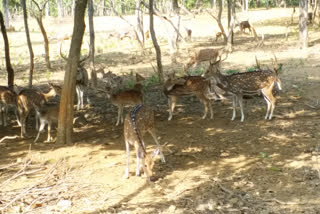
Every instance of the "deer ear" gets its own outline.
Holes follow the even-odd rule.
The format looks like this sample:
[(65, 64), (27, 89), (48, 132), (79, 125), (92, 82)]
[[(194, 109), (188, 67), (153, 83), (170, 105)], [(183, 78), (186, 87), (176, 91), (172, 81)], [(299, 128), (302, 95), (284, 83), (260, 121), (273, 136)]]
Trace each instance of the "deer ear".
[(160, 148), (161, 147), (157, 147), (153, 152), (152, 157), (153, 158), (157, 156), (158, 154), (159, 156)]

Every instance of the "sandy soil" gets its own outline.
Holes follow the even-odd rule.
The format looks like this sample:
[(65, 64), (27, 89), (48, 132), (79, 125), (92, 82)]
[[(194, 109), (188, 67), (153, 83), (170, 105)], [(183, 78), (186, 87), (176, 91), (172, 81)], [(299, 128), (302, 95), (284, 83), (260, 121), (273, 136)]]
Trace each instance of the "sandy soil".
[[(297, 17), (290, 27), (288, 40), (285, 39), (286, 23), (290, 19), (291, 9), (271, 9), (273, 10), (251, 11), (248, 15), (238, 14), (241, 19), (249, 17), (259, 35), (264, 35), (264, 45), (258, 47), (252, 35), (236, 33), (234, 51), (222, 65), (224, 69), (236, 69), (243, 70), (255, 64), (254, 58), (255, 54), (262, 63), (271, 66), (273, 51), (284, 66), (280, 77), (284, 88), (278, 96), (275, 117), (270, 121), (264, 121), (266, 103), (259, 98), (245, 100), (245, 121), (241, 124), (239, 114), (235, 121), (231, 121), (231, 101), (213, 102), (214, 120), (201, 119), (203, 105), (195, 98), (185, 98), (180, 100), (172, 121), (168, 121), (167, 102), (163, 94), (157, 89), (148, 90), (145, 95), (146, 103), (153, 106), (156, 114), (156, 130), (166, 158), (166, 164), (157, 159), (155, 166), (156, 182), (150, 183), (143, 177), (134, 176), (135, 160), (133, 151), (131, 158), (130, 179), (122, 179), (125, 167), (125, 149), (122, 126), (116, 127), (116, 108), (105, 98), (88, 91), (92, 103), (76, 114), (80, 119), (75, 125), (74, 145), (61, 145), (53, 143), (32, 143), (34, 138), (6, 140), (0, 144), (0, 210), (16, 196), (19, 199), (2, 212), (7, 213), (169, 213), (302, 213), (319, 213), (320, 205), (319, 109), (317, 105), (319, 98), (320, 75), (319, 50), (319, 29), (310, 27), (309, 37), (311, 46), (306, 50), (297, 49), (298, 30)], [(153, 70), (149, 62), (155, 63), (155, 56), (150, 41), (147, 41), (147, 55), (141, 55), (128, 40), (122, 41), (115, 45), (116, 40), (106, 41), (106, 34), (111, 31), (116, 21), (122, 26), (126, 25), (117, 18), (97, 17), (95, 21), (97, 34), (96, 62), (98, 67), (117, 73), (138, 72), (146, 77), (153, 76)], [(31, 21), (36, 60), (35, 85), (42, 85), (49, 81), (63, 81), (63, 64), (58, 55), (59, 42), (52, 42), (51, 53), (54, 71), (46, 71), (44, 65), (42, 39), (36, 25)], [(185, 19), (183, 25), (192, 26), (194, 37), (187, 47), (222, 47), (222, 41), (214, 42), (214, 35), (217, 30), (216, 22), (207, 15), (200, 15), (193, 19)], [(16, 74), (16, 82), (20, 85), (25, 85), (28, 69), (28, 57), (22, 31), (8, 33), (11, 43), (12, 59)], [(183, 50), (178, 59), (178, 64), (170, 65), (166, 43), (161, 41), (165, 72), (180, 71), (188, 55)], [(49, 32), (72, 32), (72, 19), (68, 19), (59, 24), (56, 20), (47, 20)], [(0, 137), (17, 135), (20, 131), (11, 113), (12, 120), (8, 127), (0, 127)], [(28, 134), (36, 136), (32, 116), (28, 124)], [(149, 152), (156, 147), (148, 135), (145, 140)], [(14, 26), (18, 29), (22, 24), (21, 20), (16, 20)], [(0, 74), (5, 75), (3, 59)], [(43, 133), (39, 141), (44, 141), (46, 137)], [(1, 78), (1, 84), (5, 84), (5, 80)]]

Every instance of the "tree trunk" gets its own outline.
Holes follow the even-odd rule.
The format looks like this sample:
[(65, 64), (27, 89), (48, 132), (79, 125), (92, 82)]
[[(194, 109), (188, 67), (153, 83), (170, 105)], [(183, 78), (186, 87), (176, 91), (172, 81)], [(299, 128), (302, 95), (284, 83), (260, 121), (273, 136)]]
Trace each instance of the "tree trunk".
[(142, 43), (142, 47), (144, 50), (145, 44), (144, 28), (143, 21), (143, 14), (141, 6), (141, 2), (140, 0), (136, 0), (136, 4), (135, 13), (137, 19), (137, 23), (136, 30), (138, 34), (139, 38), (140, 36), (140, 40)]
[(57, 0), (58, 15), (59, 20), (61, 21), (63, 16), (63, 9), (62, 0)]
[(57, 142), (63, 144), (72, 143), (73, 124), (74, 110), (74, 97), (76, 81), (76, 77), (80, 56), (81, 46), (85, 29), (85, 23), (84, 19), (87, 0), (77, 0), (76, 2), (75, 11), (73, 33), (67, 64), (65, 68), (66, 72), (65, 73), (64, 82), (61, 96), (59, 118), (58, 123), (58, 127)]
[(220, 30), (223, 35), (225, 43), (226, 41), (227, 43), (227, 36), (223, 27), (222, 22), (221, 24), (221, 19), (223, 8), (223, 0), (219, 0), (219, 8), (218, 17), (216, 19), (218, 26)]
[(216, 0), (212, 0), (212, 5), (213, 11), (215, 14), (216, 10)]
[(125, 13), (125, 4), (124, 0), (121, 0), (121, 14), (124, 15)]
[(300, 0), (299, 3), (299, 32), (300, 44), (300, 48), (307, 48), (308, 46), (308, 30), (307, 26), (308, 18), (308, 0)]
[(36, 19), (40, 29), (43, 36), (44, 42), (45, 54), (45, 58), (47, 69), (51, 69), (50, 57), (49, 48), (49, 43), (46, 31), (45, 30), (42, 19), (42, 10), (40, 13), (40, 17), (36, 17)]
[(93, 17), (94, 11), (93, 4), (93, 0), (88, 0), (88, 15), (89, 23), (90, 41), (90, 65), (89, 74), (90, 80), (94, 88), (95, 87), (97, 86), (97, 78), (94, 65), (95, 47), (95, 37), (94, 26)]
[(13, 89), (14, 83), (14, 71), (11, 64), (10, 57), (9, 47), (9, 43), (6, 31), (6, 27), (5, 26), (2, 12), (0, 10), (0, 20), (1, 30), (3, 37), (4, 41), (5, 53), (6, 67), (8, 75), (8, 87), (11, 89)]
[(158, 44), (155, 33), (154, 28), (153, 14), (154, 12), (153, 6), (154, 4), (153, 0), (149, 0), (149, 7), (150, 25), (150, 32), (153, 44), (155, 48), (156, 52), (157, 66), (158, 70), (158, 74), (160, 82), (161, 83), (163, 83), (164, 82), (163, 71), (161, 57), (161, 52), (160, 47)]
[(248, 0), (244, 0), (244, 9), (247, 13), (248, 11)]
[(75, 0), (72, 0), (72, 5), (71, 12), (71, 16), (74, 16), (75, 8)]
[(33, 79), (34, 61), (34, 55), (31, 42), (29, 31), (28, 24), (28, 19), (27, 15), (26, 4), (25, 0), (20, 0), (23, 10), (24, 21), (24, 25), (26, 34), (27, 41), (30, 57), (30, 67), (29, 78), (28, 87), (31, 88), (32, 86)]
[(9, 0), (3, 0), (4, 16), (5, 26), (7, 30), (10, 26), (9, 25)]
[(233, 30), (235, 23), (235, 18), (236, 20), (235, 13), (235, 6), (232, 2), (232, 0), (228, 0), (228, 11), (230, 7), (230, 23), (228, 23), (229, 25), (228, 34), (227, 45), (227, 49), (230, 53), (232, 51), (233, 39)]
[(48, 1), (45, 8), (45, 16), (48, 17), (50, 16), (50, 1)]

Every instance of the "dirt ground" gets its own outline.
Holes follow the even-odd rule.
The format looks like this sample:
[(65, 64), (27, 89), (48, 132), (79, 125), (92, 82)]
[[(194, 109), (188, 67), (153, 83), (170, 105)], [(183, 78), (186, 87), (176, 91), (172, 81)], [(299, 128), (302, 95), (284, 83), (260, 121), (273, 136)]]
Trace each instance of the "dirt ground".
[[(274, 118), (270, 121), (264, 120), (266, 105), (264, 100), (259, 98), (245, 100), (245, 121), (241, 123), (239, 113), (235, 121), (231, 121), (232, 110), (230, 101), (213, 102), (214, 119), (201, 119), (204, 106), (195, 98), (182, 98), (177, 107), (172, 121), (168, 121), (167, 101), (159, 89), (152, 88), (145, 92), (146, 103), (153, 106), (156, 114), (156, 129), (167, 163), (162, 163), (158, 157), (155, 166), (156, 181), (152, 183), (141, 177), (135, 177), (135, 158), (133, 150), (130, 161), (130, 179), (122, 179), (125, 168), (125, 149), (122, 126), (115, 127), (117, 110), (104, 96), (97, 96), (92, 90), (88, 92), (91, 104), (75, 114), (81, 119), (75, 124), (74, 145), (61, 145), (54, 143), (43, 143), (47, 135), (42, 133), (39, 143), (33, 143), (35, 132), (32, 117), (28, 125), (28, 132), (33, 138), (6, 140), (0, 143), (0, 210), (4, 213), (183, 213), (259, 213), (263, 214), (280, 213), (302, 213), (313, 214), (320, 213), (320, 147), (319, 143), (320, 119), (318, 104), (320, 82), (319, 29), (314, 26), (309, 28), (309, 37), (310, 47), (306, 50), (297, 49), (298, 32), (297, 13), (293, 24), (289, 26), (289, 38), (285, 40), (286, 22), (290, 20), (291, 9), (273, 9), (269, 10), (250, 11), (248, 15), (238, 13), (240, 20), (248, 18), (253, 24), (259, 36), (264, 35), (264, 45), (258, 46), (252, 35), (235, 33), (234, 51), (222, 65), (223, 69), (236, 69), (243, 70), (255, 64), (254, 58), (255, 54), (263, 64), (271, 66), (271, 59), (274, 52), (283, 67), (280, 77), (284, 86), (278, 97)], [(153, 76), (153, 70), (149, 62), (155, 64), (155, 57), (151, 41), (147, 41), (147, 55), (141, 55), (128, 40), (111, 43), (107, 40), (105, 35), (112, 30), (112, 26), (126, 26), (122, 21), (114, 17), (99, 17), (95, 19), (97, 52), (96, 59), (97, 67), (120, 74), (126, 72), (137, 72), (147, 77)], [(63, 64), (57, 53), (59, 43), (53, 41), (51, 51), (54, 71), (47, 71), (44, 67), (43, 51), (41, 35), (31, 19), (31, 26), (36, 58), (35, 85), (43, 85), (48, 81), (63, 81)], [(183, 25), (191, 27), (195, 35), (187, 47), (222, 47), (222, 41), (215, 42), (214, 36), (218, 29), (215, 21), (207, 15), (199, 15), (194, 19), (183, 19)], [(28, 72), (28, 52), (23, 40), (25, 33), (21, 30), (8, 34), (11, 41), (11, 55), (18, 85), (25, 85)], [(188, 55), (181, 47), (181, 52), (177, 59), (179, 64), (170, 65), (166, 42), (160, 41), (161, 45), (165, 72), (180, 71)], [(55, 20), (46, 20), (50, 36), (58, 32), (72, 32), (72, 19), (59, 23)], [(18, 135), (20, 131), (11, 113), (11, 123), (6, 127), (0, 127), (0, 137)], [(147, 151), (151, 151), (156, 147), (151, 137), (146, 136)], [(21, 20), (15, 20), (14, 25), (17, 30), (22, 26)], [(2, 59), (1, 76), (5, 75), (5, 65)], [(6, 79), (1, 79), (1, 85), (5, 84)], [(1, 47), (1, 57), (5, 56)], [(56, 130), (51, 133), (56, 137)], [(159, 35), (164, 32), (159, 29)]]

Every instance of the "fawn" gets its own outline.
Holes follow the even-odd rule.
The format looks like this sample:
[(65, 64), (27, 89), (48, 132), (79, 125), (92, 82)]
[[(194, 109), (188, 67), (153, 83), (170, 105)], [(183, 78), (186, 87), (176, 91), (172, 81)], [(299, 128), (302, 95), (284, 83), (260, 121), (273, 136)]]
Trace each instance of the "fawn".
[(208, 109), (210, 110), (211, 118), (212, 120), (213, 116), (212, 106), (209, 99), (210, 91), (210, 84), (208, 80), (203, 77), (197, 76), (186, 76), (179, 78), (175, 79), (171, 75), (167, 80), (164, 85), (164, 94), (168, 97), (169, 111), (169, 115), (168, 120), (172, 119), (175, 106), (176, 105), (177, 97), (190, 96), (194, 95), (198, 97), (200, 101), (204, 104), (204, 114), (201, 119), (205, 119), (207, 115)]
[(10, 105), (15, 107), (15, 113), (17, 120), (18, 124), (21, 125), (18, 115), (17, 110), (17, 94), (13, 91), (9, 89), (10, 88), (4, 86), (0, 86), (0, 125), (7, 126), (8, 110), (8, 109)]
[[(123, 177), (128, 179), (129, 175), (129, 165), (130, 149), (130, 145), (135, 147), (136, 155), (136, 176), (140, 176), (140, 166), (142, 166), (144, 174), (146, 175), (149, 181), (154, 180), (153, 175), (154, 157), (160, 153), (161, 159), (164, 164), (165, 162), (165, 158), (161, 150), (161, 147), (158, 141), (155, 133), (154, 122), (154, 113), (151, 107), (144, 105), (140, 104), (135, 106), (131, 112), (126, 117), (124, 123), (124, 136), (126, 147), (127, 159), (125, 173)], [(154, 151), (152, 155), (147, 153), (145, 145), (143, 138), (148, 131), (156, 143), (157, 147)]]
[(281, 68), (281, 64), (279, 66), (275, 57), (274, 69), (258, 69), (254, 71), (241, 73), (237, 73), (230, 75), (222, 75), (220, 71), (219, 66), (220, 61), (215, 63), (211, 63), (207, 72), (205, 76), (210, 76), (214, 78), (217, 86), (233, 96), (233, 111), (232, 120), (234, 120), (236, 116), (236, 109), (237, 103), (239, 103), (241, 114), (241, 122), (245, 121), (244, 120), (243, 105), (243, 96), (248, 95), (253, 95), (262, 94), (267, 103), (267, 110), (265, 118), (271, 120), (275, 106), (276, 99), (273, 95), (272, 90), (276, 83), (281, 91), (281, 82), (278, 76), (278, 72)]
[[(17, 105), (20, 118), (21, 126), (21, 137), (22, 137), (27, 134), (26, 133), (26, 119), (29, 114), (30, 111), (36, 106), (39, 108), (44, 104), (50, 99), (55, 96), (56, 96), (56, 94), (55, 90), (51, 87), (50, 91), (47, 93), (42, 93), (39, 91), (35, 89), (23, 89), (19, 94), (17, 97)], [(36, 112), (36, 129), (38, 129), (38, 120), (39, 116)]]
[(107, 87), (107, 96), (110, 100), (112, 104), (118, 107), (118, 115), (116, 125), (117, 126), (121, 123), (122, 125), (123, 121), (123, 111), (124, 107), (137, 105), (143, 103), (143, 87), (142, 82), (144, 78), (137, 74), (136, 79), (137, 83), (135, 84), (133, 89), (125, 90), (126, 91), (115, 92), (109, 87)]
[(48, 124), (47, 131), (48, 129), (48, 136), (46, 141), (44, 142), (50, 142), (51, 140), (51, 136), (50, 134), (51, 130), (51, 126), (53, 122), (57, 122), (58, 121), (59, 111), (59, 104), (52, 104), (46, 103), (40, 107), (34, 104), (33, 105), (38, 115), (39, 115), (40, 125), (37, 136), (36, 137), (34, 141), (35, 142), (37, 142), (38, 138), (39, 138), (40, 134), (44, 129), (46, 124)]

